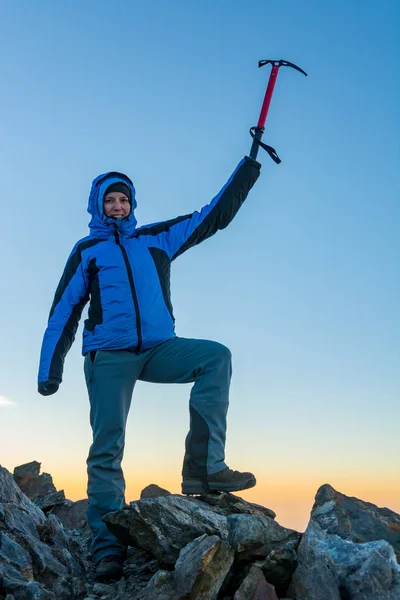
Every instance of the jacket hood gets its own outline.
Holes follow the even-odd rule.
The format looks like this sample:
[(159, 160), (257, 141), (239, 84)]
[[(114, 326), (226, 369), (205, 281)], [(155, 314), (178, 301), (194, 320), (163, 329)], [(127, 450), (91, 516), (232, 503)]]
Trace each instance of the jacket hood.
[[(134, 215), (134, 211), (137, 206), (135, 191), (132, 181), (124, 174), (117, 172), (108, 172), (98, 176), (93, 180), (89, 197), (88, 206), (88, 211), (92, 216), (89, 225), (91, 231), (91, 235), (98, 237), (107, 237), (114, 234), (117, 228), (120, 234), (126, 236), (132, 236), (136, 229), (137, 221)], [(131, 192), (131, 211), (128, 217), (117, 219), (106, 217), (103, 211), (103, 199), (106, 189), (113, 183), (121, 182), (127, 185)]]

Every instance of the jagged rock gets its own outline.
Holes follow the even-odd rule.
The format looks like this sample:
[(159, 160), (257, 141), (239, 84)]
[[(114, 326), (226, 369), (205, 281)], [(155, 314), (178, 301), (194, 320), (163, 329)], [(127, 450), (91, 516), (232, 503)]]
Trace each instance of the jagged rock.
[[(8, 511), (8, 515), (20, 521), (33, 532), (35, 532), (35, 525), (45, 521), (45, 517), (43, 513), (21, 490), (10, 473), (0, 465), (0, 522), (5, 520), (5, 515), (6, 507), (10, 504), (10, 508), (15, 507), (19, 514)], [(25, 518), (29, 514), (29, 519)]]
[(0, 531), (1, 529), (0, 595), (13, 595), (16, 600), (39, 599), (69, 600), (75, 597), (81, 592), (85, 570), (82, 563), (72, 555), (73, 544), (63, 530), (61, 523), (54, 516), (48, 520), (42, 511), (23, 493), (10, 473), (0, 466)]
[(10, 565), (0, 563), (0, 598), (6, 598), (6, 600), (57, 600), (55, 594), (44, 589), (36, 582), (25, 579), (18, 570)]
[(322, 529), (316, 520), (311, 520), (303, 536), (298, 549), (298, 559), (299, 563), (287, 592), (287, 596), (302, 600), (342, 600), (346, 598), (353, 600), (400, 600), (400, 567), (397, 563), (393, 548), (387, 541), (378, 541), (358, 544), (353, 542), (344, 540), (336, 534), (329, 534), (326, 529)]
[(212, 506), (214, 510), (220, 514), (228, 515), (233, 514), (248, 514), (260, 516), (266, 516), (275, 519), (276, 513), (270, 509), (257, 504), (245, 501), (241, 498), (230, 493), (224, 492), (219, 494), (207, 494), (198, 496), (198, 499)]
[(41, 463), (34, 461), (14, 468), (14, 478), (22, 492), (32, 500), (36, 505), (40, 507), (45, 514), (53, 514), (57, 516), (65, 527), (72, 529), (83, 529), (87, 527), (87, 513), (88, 499), (83, 499), (76, 502), (66, 499), (63, 490), (57, 491), (52, 481), (52, 476), (46, 473), (40, 474)]
[(73, 502), (65, 498), (65, 494), (63, 490), (57, 491), (53, 483), (51, 475), (46, 473), (40, 474), (41, 463), (34, 461), (14, 468), (14, 478), (23, 493), (28, 497), (47, 514), (50, 513), (55, 515), (60, 519), (64, 526), (70, 529), (84, 529), (87, 525), (87, 514), (88, 498)]
[(48, 511), (52, 508), (58, 505), (63, 505), (65, 501), (65, 495), (63, 490), (59, 491), (53, 492), (45, 496), (39, 496), (33, 500), (44, 512)]
[(387, 540), (393, 547), (400, 563), (400, 516), (387, 508), (380, 508), (371, 503), (360, 500), (354, 497), (349, 497), (336, 491), (332, 486), (325, 484), (318, 489), (311, 513), (311, 520), (317, 522), (321, 528), (329, 534), (337, 534), (343, 539), (358, 543), (381, 540)]
[(279, 600), (275, 592), (274, 587), (267, 582), (262, 571), (254, 565), (249, 568), (249, 569), (239, 588), (235, 593), (232, 600)]
[(83, 600), (97, 600), (101, 599), (108, 600), (137, 600), (141, 597), (141, 593), (155, 573), (159, 570), (159, 563), (150, 554), (143, 550), (135, 548), (129, 548), (127, 554), (127, 558), (123, 566), (123, 577), (120, 581), (110, 584), (102, 584), (90, 582), (87, 585), (87, 597)]
[(267, 581), (273, 585), (278, 596), (281, 597), (285, 595), (294, 571), (297, 566), (297, 552), (292, 548), (278, 548), (273, 550), (269, 553), (267, 558), (261, 561), (256, 561), (254, 564), (261, 569)]
[(295, 551), (299, 543), (301, 534), (291, 529), (284, 528), (271, 518), (261, 516), (245, 515), (231, 515), (227, 517), (227, 521), (229, 534), (229, 543), (238, 555), (241, 560), (247, 560), (262, 557), (267, 557), (273, 550), (282, 549)]
[[(40, 463), (35, 462), (15, 468), (16, 476), (34, 498), (33, 502), (25, 495), (9, 472), (0, 466), (0, 600), (125, 600), (129, 598), (151, 600), (197, 600), (213, 598), (223, 600), (276, 600), (275, 594), (290, 600), (400, 600), (400, 567), (397, 563), (394, 550), (399, 553), (400, 516), (387, 509), (340, 494), (327, 484), (318, 490), (309, 525), (303, 535), (280, 526), (275, 520), (275, 513), (267, 508), (247, 502), (233, 494), (210, 494), (195, 498), (173, 495), (153, 485), (144, 489), (141, 496), (157, 494), (132, 503), (104, 518), (112, 530), (130, 545), (122, 580), (112, 585), (93, 585), (94, 566), (90, 560), (91, 532), (86, 521), (87, 499), (75, 502), (65, 499), (62, 493), (45, 486), (52, 484), (50, 475), (40, 476)], [(34, 491), (33, 480), (38, 480), (41, 493)]]
[(154, 484), (150, 484), (142, 490), (140, 497), (140, 499), (149, 498), (153, 498), (155, 497), (171, 495), (171, 493), (167, 490), (158, 486), (158, 485)]
[(85, 578), (87, 571), (82, 555), (82, 548), (74, 537), (71, 536), (64, 528), (56, 516), (50, 514), (43, 525), (37, 527), (41, 541), (50, 547), (52, 552), (53, 556), (67, 568), (70, 577), (74, 577), (78, 579)]
[(44, 497), (57, 491), (53, 483), (51, 475), (46, 473), (40, 474), (41, 463), (35, 461), (15, 467), (14, 472), (14, 478), (23, 493), (32, 500), (34, 500), (39, 497)]
[(33, 570), (32, 561), (29, 553), (25, 550), (11, 538), (3, 532), (0, 532), (0, 563), (7, 564), (17, 569), (25, 578), (29, 580), (33, 579)]
[(93, 586), (92, 592), (94, 595), (102, 597), (102, 598), (107, 597), (115, 592), (115, 586), (111, 584), (103, 583), (95, 583)]
[(128, 557), (124, 564), (124, 575), (127, 579), (129, 588), (132, 591), (134, 586), (136, 590), (144, 587), (158, 570), (159, 568), (159, 563), (157, 559), (154, 559), (152, 555), (144, 550), (136, 548), (128, 548)]
[(50, 511), (50, 513), (56, 515), (62, 523), (64, 527), (71, 529), (83, 529), (87, 527), (87, 515), (88, 499), (82, 499), (74, 502), (67, 500), (61, 505), (54, 506)]
[(190, 542), (205, 533), (209, 535), (218, 534), (222, 539), (227, 540), (227, 521), (225, 516), (216, 513), (205, 503), (192, 498), (188, 498), (178, 495), (171, 495), (130, 502), (130, 508), (106, 514), (103, 519), (112, 533), (125, 543), (142, 548), (160, 560), (173, 565), (179, 556), (179, 552)]
[(141, 598), (146, 600), (215, 600), (226, 576), (233, 562), (234, 556), (232, 549), (228, 546), (216, 535), (211, 536), (203, 535), (188, 544), (180, 553), (173, 572), (165, 571), (158, 571), (150, 581)]
[(297, 556), (296, 551), (302, 534), (290, 529), (284, 528), (274, 520), (268, 517), (248, 515), (229, 515), (228, 520), (229, 542), (236, 552), (239, 563), (257, 559), (263, 557), (263, 560), (259, 560), (255, 563), (262, 571), (268, 582), (274, 586), (279, 595), (285, 594), (293, 574), (297, 566)]

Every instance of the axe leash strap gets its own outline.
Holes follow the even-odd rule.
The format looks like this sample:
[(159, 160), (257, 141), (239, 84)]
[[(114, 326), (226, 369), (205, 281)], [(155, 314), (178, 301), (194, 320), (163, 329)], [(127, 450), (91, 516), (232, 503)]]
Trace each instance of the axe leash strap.
[(255, 143), (265, 150), (275, 163), (279, 164), (281, 161), (274, 148), (262, 142), (256, 135), (264, 132), (264, 127), (255, 126), (250, 128), (250, 134), (253, 139), (253, 143)]

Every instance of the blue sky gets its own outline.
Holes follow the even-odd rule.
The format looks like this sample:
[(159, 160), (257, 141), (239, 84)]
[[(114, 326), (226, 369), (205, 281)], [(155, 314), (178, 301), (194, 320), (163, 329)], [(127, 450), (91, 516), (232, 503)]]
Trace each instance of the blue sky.
[[(2, 67), (0, 156), (3, 203), (0, 269), (3, 284), (0, 299), (0, 394), (15, 404), (0, 403), (0, 463), (11, 470), (23, 461), (38, 460), (70, 498), (85, 496), (85, 462), (91, 439), (81, 353), (81, 328), (66, 361), (63, 385), (57, 394), (45, 399), (36, 393), (36, 379), (40, 346), (52, 298), (67, 257), (75, 242), (87, 234), (87, 199), (93, 177), (107, 170), (126, 172), (136, 183), (139, 225), (186, 214), (210, 202), (252, 144), (247, 129), (256, 123), (271, 68), (257, 69), (258, 59), (281, 58), (297, 63), (309, 74), (307, 78), (289, 69), (280, 70), (267, 122), (265, 141), (276, 148), (283, 162), (278, 166), (261, 153), (262, 175), (230, 227), (174, 261), (172, 276), (172, 295), (178, 336), (215, 339), (227, 345), (234, 355), (227, 451), (227, 462), (234, 468), (255, 471), (259, 485), (246, 496), (271, 506), (285, 526), (305, 525), (318, 486), (327, 482), (341, 491), (400, 511), (398, 422), (400, 415), (399, 322), (399, 95), (398, 50), (399, 10), (397, 2), (299, 2), (177, 1), (94, 1), (59, 3), (21, 1), (0, 6)], [(155, 481), (178, 491), (190, 386), (137, 384), (128, 425), (124, 463), (129, 499), (135, 498), (139, 485)]]

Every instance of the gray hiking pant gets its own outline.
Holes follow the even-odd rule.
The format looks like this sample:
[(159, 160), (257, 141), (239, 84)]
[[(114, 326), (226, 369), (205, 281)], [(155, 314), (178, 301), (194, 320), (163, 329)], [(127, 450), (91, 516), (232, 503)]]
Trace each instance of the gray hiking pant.
[(232, 372), (230, 350), (223, 345), (213, 341), (175, 337), (138, 355), (128, 351), (101, 351), (86, 355), (84, 367), (90, 402), (90, 421), (93, 433), (93, 440), (87, 460), (88, 480), (88, 522), (94, 536), (91, 549), (92, 561), (96, 564), (104, 557), (111, 554), (125, 555), (126, 548), (108, 529), (102, 519), (107, 512), (121, 509), (125, 504), (125, 483), (121, 465), (124, 451), (126, 423), (136, 380), (158, 383), (194, 383), (191, 390), (189, 406), (190, 414), (190, 429), (186, 439), (182, 475), (194, 477), (204, 477), (208, 474), (214, 474), (227, 467), (224, 454), (230, 381)]

